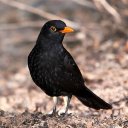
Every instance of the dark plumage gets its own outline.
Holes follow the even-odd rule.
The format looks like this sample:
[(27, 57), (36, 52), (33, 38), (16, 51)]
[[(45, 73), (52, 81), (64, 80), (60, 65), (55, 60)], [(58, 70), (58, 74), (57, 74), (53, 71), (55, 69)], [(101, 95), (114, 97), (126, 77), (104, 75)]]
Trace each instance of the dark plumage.
[[(66, 26), (66, 25), (63, 21), (57, 20), (51, 20), (53, 21), (49, 21), (43, 26), (39, 35), (36, 43), (34, 47), (30, 53), (28, 57), (28, 65), (30, 72), (32, 78), (36, 85), (42, 89), (46, 94), (53, 97), (54, 96), (58, 97), (59, 96), (68, 96), (67, 106), (65, 112), (66, 113), (68, 109), (69, 103), (72, 96), (73, 95), (77, 97), (83, 104), (89, 107), (96, 109), (110, 109), (113, 107), (112, 106), (104, 101), (99, 97), (97, 96), (84, 85), (84, 81), (80, 71), (74, 60), (68, 51), (63, 47), (62, 42), (65, 35), (65, 33), (71, 32), (74, 30)], [(55, 104), (53, 112), (54, 111), (56, 110), (56, 106)]]

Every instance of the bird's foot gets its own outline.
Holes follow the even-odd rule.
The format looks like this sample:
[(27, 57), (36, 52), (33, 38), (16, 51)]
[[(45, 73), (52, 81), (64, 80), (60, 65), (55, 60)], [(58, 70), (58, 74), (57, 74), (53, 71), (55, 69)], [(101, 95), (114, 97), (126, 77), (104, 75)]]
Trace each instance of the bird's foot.
[(48, 112), (48, 115), (53, 116), (54, 116), (58, 114), (56, 110), (51, 110), (52, 111)]
[(51, 111), (48, 112), (48, 115), (52, 115), (54, 113), (52, 109)]
[(58, 111), (58, 114), (59, 116), (67, 114), (65, 113), (65, 109), (62, 109)]
[(61, 108), (58, 112), (59, 117), (60, 116), (64, 116), (72, 113), (68, 111), (64, 108), (62, 110)]

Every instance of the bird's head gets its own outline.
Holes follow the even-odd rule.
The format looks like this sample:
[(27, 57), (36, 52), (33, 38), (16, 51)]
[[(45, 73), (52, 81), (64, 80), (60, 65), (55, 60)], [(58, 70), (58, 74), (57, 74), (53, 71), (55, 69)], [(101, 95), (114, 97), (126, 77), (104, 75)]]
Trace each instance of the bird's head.
[(66, 25), (63, 21), (59, 20), (52, 20), (47, 22), (46, 22), (42, 28), (40, 35), (41, 36), (42, 36), (49, 39), (54, 40), (59, 40), (63, 39), (64, 35), (67, 33), (69, 33), (75, 31), (71, 28), (66, 26)]

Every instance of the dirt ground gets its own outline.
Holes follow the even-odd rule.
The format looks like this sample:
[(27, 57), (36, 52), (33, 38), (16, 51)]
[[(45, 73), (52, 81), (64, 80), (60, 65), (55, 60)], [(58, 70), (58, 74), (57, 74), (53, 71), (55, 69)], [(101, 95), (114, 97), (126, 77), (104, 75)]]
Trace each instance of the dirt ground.
[[(127, 21), (128, 11), (126, 7), (127, 2), (125, 3), (126, 0), (122, 0), (125, 6), (117, 1), (115, 5), (115, 0), (112, 0), (110, 3), (119, 11), (122, 17), (123, 21), (121, 25), (113, 24), (115, 23), (109, 15), (104, 14), (94, 11), (87, 9), (83, 8), (79, 5), (76, 5), (63, 3), (64, 7), (60, 6), (58, 8), (62, 11), (56, 13), (56, 6), (51, 6), (51, 4), (55, 2), (50, 3), (45, 1), (44, 6), (46, 6), (48, 11), (66, 18), (70, 15), (69, 20), (70, 18), (74, 21), (78, 23), (82, 26), (82, 31), (77, 30), (72, 34), (67, 35), (63, 43), (66, 48), (71, 54), (73, 56), (81, 71), (85, 80), (85, 85), (103, 99), (109, 103), (112, 104), (113, 108), (112, 110), (101, 110), (97, 111), (86, 107), (74, 97), (72, 98), (69, 110), (69, 113), (65, 116), (59, 116), (57, 115), (51, 116), (47, 114), (51, 109), (53, 104), (52, 98), (48, 96), (33, 83), (30, 76), (27, 65), (27, 57), (34, 44), (36, 40), (41, 27), (43, 23), (47, 21), (46, 19), (42, 19), (34, 14), (29, 15), (25, 13), (10, 7), (7, 8), (5, 5), (0, 5), (2, 11), (4, 9), (4, 15), (0, 10), (0, 16), (4, 16), (0, 19), (0, 128), (128, 128), (128, 36), (128, 32)], [(18, 24), (25, 23), (29, 19), (30, 22), (32, 20), (38, 20), (33, 22), (41, 21), (42, 24), (33, 28), (33, 26), (17, 28), (17, 26), (13, 27), (11, 23)], [(62, 108), (63, 104), (63, 98), (61, 97), (59, 101), (58, 110)], [(35, 3), (34, 0), (30, 1), (28, 0), (27, 4)], [(60, 3), (61, 6), (61, 1), (56, 0), (56, 3)], [(39, 2), (38, 7), (42, 9)], [(9, 24), (8, 25), (7, 29), (5, 23)], [(3, 22), (5, 25), (4, 27)]]
[[(97, 111), (86, 107), (79, 102), (74, 96), (72, 100), (69, 111), (71, 114), (67, 115), (64, 117), (54, 116), (52, 117), (46, 114), (52, 107), (53, 102), (51, 98), (45, 95), (32, 81), (29, 74), (27, 67), (20, 68), (19, 72), (8, 73), (2, 72), (0, 82), (1, 86), (0, 93), (0, 105), (1, 109), (0, 114), (0, 128), (9, 127), (9, 128), (14, 127), (28, 128), (31, 127), (35, 128), (38, 127), (43, 128), (47, 127), (51, 128), (55, 127), (57, 128), (61, 127), (63, 128), (67, 127), (72, 128), (104, 128), (127, 128), (128, 126), (128, 66), (128, 53), (123, 51), (125, 46), (122, 45), (119, 52), (115, 47), (113, 47), (113, 43), (107, 42), (101, 44), (96, 48), (90, 44), (86, 49), (86, 56), (84, 53), (83, 47), (77, 45), (76, 48), (69, 48), (69, 49), (80, 68), (85, 79), (88, 87), (92, 90), (98, 95), (108, 102), (112, 104), (113, 108), (112, 110), (101, 110)], [(60, 99), (59, 108), (62, 107), (62, 99)], [(107, 49), (101, 49), (105, 47), (106, 45)], [(117, 50), (114, 54), (113, 50)], [(91, 50), (93, 52), (88, 52)], [(22, 48), (26, 47), (26, 45)], [(14, 64), (18, 64), (17, 62)], [(67, 45), (64, 46), (68, 47)]]

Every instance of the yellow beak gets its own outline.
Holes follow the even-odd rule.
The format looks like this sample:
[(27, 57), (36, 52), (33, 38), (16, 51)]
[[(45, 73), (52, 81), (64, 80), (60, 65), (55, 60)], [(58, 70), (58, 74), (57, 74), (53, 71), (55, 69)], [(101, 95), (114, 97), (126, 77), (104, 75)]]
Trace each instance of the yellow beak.
[(59, 31), (62, 33), (69, 33), (75, 31), (73, 29), (69, 27), (66, 27), (62, 30)]

